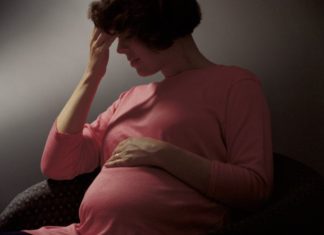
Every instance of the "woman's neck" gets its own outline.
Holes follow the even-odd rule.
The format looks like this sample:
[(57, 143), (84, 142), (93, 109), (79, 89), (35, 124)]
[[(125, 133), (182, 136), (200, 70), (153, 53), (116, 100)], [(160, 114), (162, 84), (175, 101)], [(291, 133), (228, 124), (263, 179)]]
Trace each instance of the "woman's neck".
[(190, 70), (204, 68), (210, 66), (214, 64), (205, 57), (199, 50), (191, 35), (186, 37), (176, 40), (174, 44), (170, 48), (165, 51), (165, 66), (161, 70), (161, 71), (165, 77), (171, 77), (176, 75), (187, 70)]

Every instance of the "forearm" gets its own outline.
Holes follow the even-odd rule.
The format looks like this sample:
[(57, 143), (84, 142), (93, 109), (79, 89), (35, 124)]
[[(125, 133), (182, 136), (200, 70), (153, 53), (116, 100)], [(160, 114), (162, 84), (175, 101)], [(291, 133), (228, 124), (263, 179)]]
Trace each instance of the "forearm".
[(94, 78), (90, 73), (85, 72), (81, 80), (75, 89), (73, 93), (58, 116), (57, 119), (57, 128), (59, 132), (73, 134), (78, 133), (82, 130), (87, 118), (90, 108), (92, 102), (96, 93), (98, 86), (100, 82), (100, 78)]
[(257, 174), (253, 171), (236, 165), (233, 165), (217, 161), (211, 161), (196, 154), (177, 147), (171, 151), (165, 153), (160, 163), (162, 168), (197, 190), (204, 195), (212, 199), (234, 207), (250, 210), (257, 208), (269, 197), (269, 182), (262, 176)]
[(270, 196), (272, 186), (272, 182), (270, 176), (267, 176), (263, 170), (257, 166), (253, 166), (247, 167), (243, 165), (237, 165), (216, 161), (212, 161), (211, 171), (211, 175), (209, 183), (208, 195), (212, 198), (233, 207), (252, 211), (259, 208)]
[(172, 152), (164, 154), (163, 161), (161, 162), (162, 168), (186, 183), (197, 190), (201, 193), (205, 195), (207, 194), (208, 185), (209, 183), (210, 173), (211, 161), (205, 158), (199, 156), (191, 152), (175, 147), (175, 151), (173, 150)]

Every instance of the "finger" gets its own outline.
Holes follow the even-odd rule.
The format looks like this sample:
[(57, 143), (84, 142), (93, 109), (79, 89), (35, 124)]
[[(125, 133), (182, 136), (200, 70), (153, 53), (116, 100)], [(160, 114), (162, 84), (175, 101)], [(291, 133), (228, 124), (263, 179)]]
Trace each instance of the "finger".
[(93, 44), (95, 42), (102, 31), (98, 28), (96, 27), (94, 27), (92, 34), (91, 44)]
[(94, 44), (96, 47), (100, 47), (105, 41), (106, 38), (105, 37), (104, 33), (101, 32), (98, 36), (94, 42)]
[(126, 163), (126, 161), (119, 159), (120, 160), (108, 161), (105, 165), (105, 166), (110, 167), (119, 167), (124, 166), (128, 166), (130, 165)]
[(112, 157), (117, 158), (115, 157), (120, 157), (124, 150), (125, 150), (124, 147), (125, 146), (117, 146), (114, 150), (112, 154)]
[(102, 46), (105, 50), (105, 48), (108, 49), (109, 49), (109, 48), (112, 44), (115, 39), (114, 37), (110, 37), (107, 39), (106, 40), (102, 45), (101, 48)]
[(98, 48), (100, 51), (104, 51), (109, 49), (110, 45), (110, 42), (106, 41), (102, 43), (103, 44), (98, 47)]
[(114, 153), (121, 152), (128, 143), (129, 143), (130, 139), (131, 138), (126, 138), (128, 139), (125, 139), (119, 142), (115, 148)]
[(115, 38), (115, 36), (111, 36), (105, 33), (101, 33), (95, 43), (97, 47), (103, 47), (101, 46), (108, 47), (111, 45)]
[(94, 37), (95, 33), (97, 30), (98, 29), (94, 26), (92, 31), (91, 38), (92, 40)]
[(121, 158), (121, 153), (114, 153), (110, 156), (112, 157), (108, 160), (111, 161), (109, 160), (113, 161)]
[(117, 143), (117, 144), (113, 150), (112, 153), (112, 155), (117, 154), (115, 153), (120, 152), (120, 143)]

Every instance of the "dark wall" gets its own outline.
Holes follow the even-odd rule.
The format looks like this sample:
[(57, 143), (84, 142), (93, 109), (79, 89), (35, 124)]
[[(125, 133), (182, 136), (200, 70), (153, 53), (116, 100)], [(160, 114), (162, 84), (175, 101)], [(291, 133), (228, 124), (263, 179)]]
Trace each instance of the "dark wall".
[[(202, 52), (215, 63), (240, 65), (253, 71), (260, 77), (272, 112), (273, 142), (274, 151), (285, 154), (303, 162), (324, 175), (324, 120), (324, 46), (323, 5), (322, 1), (299, 0), (272, 1), (200, 0), (204, 18), (199, 28), (193, 34)], [(40, 160), (48, 132), (55, 118), (69, 97), (82, 76), (88, 57), (88, 46), (92, 23), (85, 18), (89, 1), (76, 1), (6, 0), (1, 2), (0, 15), (0, 149), (0, 212), (17, 193), (44, 179), (40, 171)], [(116, 53), (116, 44), (114, 43), (106, 77), (102, 82), (89, 115), (89, 122), (93, 119), (116, 99), (120, 93), (134, 85), (162, 79), (160, 74), (147, 78), (140, 78), (128, 64), (125, 58)]]

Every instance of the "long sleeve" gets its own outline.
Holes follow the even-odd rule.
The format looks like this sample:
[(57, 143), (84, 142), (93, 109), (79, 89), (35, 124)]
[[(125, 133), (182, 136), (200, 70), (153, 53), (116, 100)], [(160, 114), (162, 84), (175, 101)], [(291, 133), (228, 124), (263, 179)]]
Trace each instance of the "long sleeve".
[(271, 138), (270, 114), (266, 100), (262, 92), (260, 83), (256, 80), (249, 79), (245, 79), (234, 83), (229, 91), (226, 108), (225, 117), (225, 139), (227, 151), (227, 162), (222, 162), (215, 160), (211, 161), (211, 166), (209, 186), (208, 192), (211, 197), (219, 200), (233, 207), (250, 210), (257, 208), (270, 196), (272, 189), (273, 179), (272, 144)]
[(90, 172), (100, 165), (100, 150), (106, 129), (112, 116), (115, 112), (121, 99), (125, 93), (124, 91), (119, 97), (106, 111), (102, 113), (91, 123), (85, 123), (82, 132), (74, 134), (60, 133), (57, 128), (56, 118), (49, 133), (44, 149), (41, 160), (41, 170), (44, 176), (52, 179), (63, 180), (72, 179), (78, 175)]

